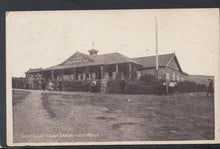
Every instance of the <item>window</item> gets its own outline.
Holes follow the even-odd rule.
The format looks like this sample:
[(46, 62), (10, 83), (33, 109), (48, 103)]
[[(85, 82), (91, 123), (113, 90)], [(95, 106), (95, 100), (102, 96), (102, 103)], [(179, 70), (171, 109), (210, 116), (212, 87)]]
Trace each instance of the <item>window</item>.
[(177, 81), (179, 81), (179, 74), (177, 74)]
[(112, 77), (113, 76), (113, 72), (111, 70), (109, 73), (109, 77)]
[(83, 80), (83, 74), (79, 73), (78, 75), (78, 79), (79, 81)]
[(92, 80), (95, 80), (96, 78), (96, 73), (94, 73), (96, 72), (92, 73)]
[(170, 74), (168, 73), (166, 73), (166, 80), (170, 80)]
[(174, 82), (176, 79), (175, 76), (176, 78), (175, 73), (176, 72), (173, 72), (173, 78)]
[(69, 75), (63, 75), (63, 80), (65, 81), (69, 81)]
[(137, 71), (137, 79), (140, 79), (141, 75), (141, 71)]
[(86, 73), (86, 79), (89, 79), (89, 73)]

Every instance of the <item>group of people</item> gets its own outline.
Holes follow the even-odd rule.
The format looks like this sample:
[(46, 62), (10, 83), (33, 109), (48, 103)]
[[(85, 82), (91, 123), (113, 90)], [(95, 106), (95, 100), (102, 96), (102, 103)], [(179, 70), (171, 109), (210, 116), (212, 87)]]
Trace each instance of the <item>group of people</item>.
[(172, 94), (176, 92), (176, 88), (177, 82), (173, 81), (175, 80), (169, 80), (171, 81), (167, 81), (163, 83), (164, 88), (164, 92), (165, 90), (167, 94)]
[[(40, 79), (39, 83), (38, 83), (41, 89), (44, 90), (48, 89), (49, 90), (57, 90), (62, 91), (63, 89), (63, 81), (61, 80), (55, 80), (57, 81), (51, 80), (47, 80), (47, 82), (45, 79), (41, 80)], [(172, 80), (168, 81), (163, 83), (164, 88), (166, 88), (167, 93), (171, 94), (176, 93), (176, 90), (177, 82), (176, 82)], [(90, 81), (92, 80), (88, 81), (86, 86), (87, 88), (87, 92), (97, 92), (97, 82), (96, 80)], [(214, 84), (212, 79), (209, 79), (209, 84), (207, 90), (207, 96), (211, 95), (212, 97), (214, 93), (214, 88), (213, 84)], [(125, 93), (126, 91), (127, 83), (125, 79), (123, 77), (120, 82), (120, 89), (122, 93)], [(25, 87), (26, 89), (30, 89), (30, 85), (31, 86), (28, 82)]]
[[(57, 81), (55, 82), (51, 80), (47, 81), (43, 79), (44, 80), (39, 80), (37, 84), (38, 88), (37, 86), (35, 89), (39, 89), (46, 90), (46, 89), (51, 90), (62, 90), (63, 86), (62, 84), (64, 83), (61, 81)], [(31, 85), (28, 83), (27, 83), (25, 87), (27, 89), (32, 89)]]
[(87, 92), (96, 92), (97, 90), (97, 84), (96, 80), (92, 80), (94, 81), (88, 81), (86, 87), (87, 85)]
[(49, 90), (60, 90), (60, 92), (63, 88), (63, 84), (62, 80), (56, 81), (56, 82), (51, 80), (47, 81), (49, 82), (43, 81), (42, 85), (42, 89), (45, 90), (47, 88)]

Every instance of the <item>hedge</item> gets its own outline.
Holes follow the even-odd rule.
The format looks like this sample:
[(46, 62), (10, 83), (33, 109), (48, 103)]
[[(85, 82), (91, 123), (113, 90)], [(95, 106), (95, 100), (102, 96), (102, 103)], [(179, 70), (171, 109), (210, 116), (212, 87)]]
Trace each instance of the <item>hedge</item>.
[[(161, 94), (165, 93), (165, 90), (163, 86), (162, 85), (162, 81), (158, 80), (157, 80), (149, 75), (143, 77), (139, 80), (126, 80), (126, 83), (127, 85), (124, 93), (127, 94)], [(109, 80), (107, 84), (107, 93), (113, 93), (118, 94), (122, 93), (122, 89), (120, 88), (120, 84), (121, 80), (119, 79), (117, 80)], [(149, 78), (151, 78), (150, 80), (149, 82)]]
[[(64, 81), (62, 85), (63, 85), (63, 86), (62, 90), (67, 91), (81, 91), (85, 92), (89, 91), (89, 85), (88, 81)], [(94, 90), (92, 91), (96, 92), (100, 92), (101, 85), (101, 81), (96, 81), (96, 86)]]
[[(126, 80), (127, 85), (125, 90), (124, 94), (155, 94), (157, 95), (166, 94), (166, 86), (162, 85), (164, 81), (160, 80), (156, 80), (153, 76), (149, 75), (144, 75), (139, 79), (141, 80)], [(189, 92), (202, 92), (207, 91), (207, 89), (206, 85), (202, 84), (198, 84), (192, 81), (186, 81), (182, 82), (178, 82), (175, 88), (174, 87), (174, 92), (184, 93)], [(121, 80), (119, 79), (115, 80), (109, 80), (107, 84), (107, 93), (113, 93), (118, 94), (122, 93), (122, 91), (120, 87), (120, 84)]]
[(12, 80), (12, 88), (13, 88), (25, 89), (26, 87), (27, 82), (28, 84), (28, 80), (26, 78), (22, 78), (21, 76), (21, 78), (17, 78), (13, 77)]
[(163, 88), (162, 81), (158, 80), (159, 81), (154, 81), (149, 84), (145, 82), (137, 80), (133, 81), (128, 81), (126, 89), (126, 94), (161, 94), (165, 93), (165, 89)]
[(183, 82), (178, 82), (178, 84), (176, 86), (176, 91), (179, 92), (183, 92), (181, 93), (188, 92), (198, 92), (207, 91), (207, 88), (205, 84), (198, 84), (192, 81), (185, 81)]
[[(127, 85), (125, 90), (125, 94), (162, 94), (163, 92), (163, 87), (161, 82), (155, 82), (155, 84), (153, 85), (149, 85), (144, 82), (137, 80), (128, 80), (126, 81)], [(107, 85), (107, 93), (113, 93), (117, 94), (122, 93), (122, 90), (120, 88), (120, 80), (111, 80)]]
[(108, 79), (106, 91), (108, 93), (113, 93), (118, 94), (122, 93), (122, 91), (120, 87), (120, 80), (119, 79), (115, 80), (111, 80), (113, 79), (109, 80)]

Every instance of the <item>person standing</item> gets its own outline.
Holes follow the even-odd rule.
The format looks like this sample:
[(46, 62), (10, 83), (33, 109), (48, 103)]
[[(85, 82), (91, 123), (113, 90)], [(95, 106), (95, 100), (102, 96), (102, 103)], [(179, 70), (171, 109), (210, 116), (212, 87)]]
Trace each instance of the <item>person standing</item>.
[(172, 79), (169, 83), (169, 89), (171, 94), (173, 94), (174, 93), (175, 83)]
[(93, 80), (91, 84), (91, 92), (96, 92), (96, 80)]
[(213, 80), (210, 80), (209, 85), (207, 91), (207, 96), (209, 96), (209, 92), (210, 93), (212, 97), (214, 93)]
[(40, 85), (42, 85), (42, 89), (45, 91), (46, 87), (46, 81), (44, 80), (42, 80), (42, 84)]
[(53, 91), (54, 89), (54, 85), (52, 81), (53, 80), (50, 80), (48, 86), (48, 90), (49, 90)]
[(125, 82), (124, 77), (122, 77), (122, 79), (120, 83), (120, 88), (123, 94), (124, 92), (125, 94), (125, 89), (127, 85), (126, 80)]
[(62, 91), (63, 85), (63, 84), (62, 80), (59, 80), (58, 84), (58, 88), (61, 92)]

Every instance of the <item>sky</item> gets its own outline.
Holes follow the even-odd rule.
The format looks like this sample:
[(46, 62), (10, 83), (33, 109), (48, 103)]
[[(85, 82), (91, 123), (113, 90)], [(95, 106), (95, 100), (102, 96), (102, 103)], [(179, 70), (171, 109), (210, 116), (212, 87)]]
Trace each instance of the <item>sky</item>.
[(24, 77), (26, 71), (30, 68), (44, 68), (58, 64), (62, 62), (77, 51), (88, 54), (88, 50), (94, 48), (98, 50), (99, 54), (103, 54), (117, 52), (132, 58), (154, 55), (156, 46), (155, 27), (155, 18), (157, 18), (158, 42), (158, 48), (159, 54), (175, 53), (183, 71), (190, 74), (205, 75), (215, 75), (219, 73), (219, 9), (159, 9), (141, 10), (94, 10), (60, 11), (15, 11), (6, 13), (6, 67), (7, 71), (11, 76), (18, 77)]

